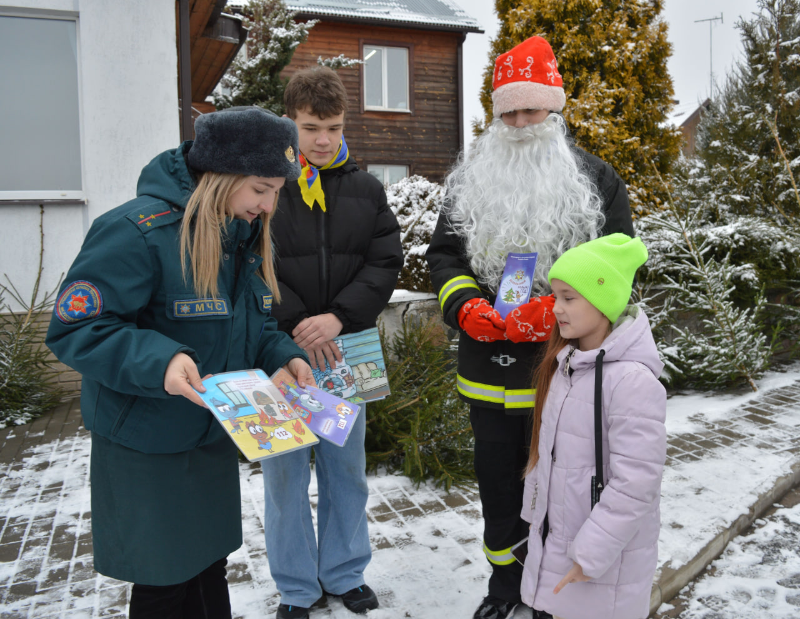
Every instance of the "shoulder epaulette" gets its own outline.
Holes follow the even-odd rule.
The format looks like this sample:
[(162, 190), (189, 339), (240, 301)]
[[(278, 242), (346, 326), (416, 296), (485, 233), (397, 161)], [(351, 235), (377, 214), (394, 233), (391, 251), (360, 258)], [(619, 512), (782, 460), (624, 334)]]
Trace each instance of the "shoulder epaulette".
[(179, 221), (185, 215), (183, 210), (159, 200), (153, 202), (141, 205), (127, 214), (127, 218), (134, 223), (144, 233), (148, 232), (149, 230)]

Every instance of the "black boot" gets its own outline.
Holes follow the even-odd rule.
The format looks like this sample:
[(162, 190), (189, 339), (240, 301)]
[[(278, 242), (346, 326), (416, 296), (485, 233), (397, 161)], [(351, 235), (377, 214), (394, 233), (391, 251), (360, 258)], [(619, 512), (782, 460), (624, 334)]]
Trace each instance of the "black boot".
[(473, 619), (506, 619), (515, 607), (517, 603), (508, 602), (499, 598), (490, 595), (485, 597), (473, 616)]
[(379, 604), (376, 594), (368, 585), (364, 585), (354, 588), (340, 595), (340, 596), (345, 607), (352, 612), (359, 614), (364, 614), (368, 611), (378, 608)]
[(276, 619), (309, 619), (309, 609), (292, 605), (288, 605), (280, 603), (276, 615)]

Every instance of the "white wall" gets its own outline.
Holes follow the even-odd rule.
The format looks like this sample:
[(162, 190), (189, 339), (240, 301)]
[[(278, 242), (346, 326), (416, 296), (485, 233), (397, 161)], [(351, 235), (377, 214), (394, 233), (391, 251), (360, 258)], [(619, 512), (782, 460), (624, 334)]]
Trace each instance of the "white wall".
[[(48, 11), (76, 14), (78, 30), (83, 189), (88, 204), (72, 206), (47, 206), (44, 212), (45, 251), (42, 290), (53, 289), (76, 255), (92, 219), (135, 197), (136, 183), (141, 169), (159, 152), (176, 146), (180, 143), (178, 100), (175, 3), (164, 0), (13, 0), (0, 6), (0, 13), (12, 11), (18, 15), (47, 15)], [(0, 274), (7, 274), (25, 298), (29, 297), (34, 283), (39, 252), (39, 206), (11, 206), (0, 201)]]

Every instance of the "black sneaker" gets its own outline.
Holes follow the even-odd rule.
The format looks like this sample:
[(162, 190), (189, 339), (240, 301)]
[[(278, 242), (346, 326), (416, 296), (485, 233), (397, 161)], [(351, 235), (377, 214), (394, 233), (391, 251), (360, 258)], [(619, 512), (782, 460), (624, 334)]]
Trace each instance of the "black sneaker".
[(490, 595), (485, 597), (481, 604), (475, 612), (473, 619), (506, 619), (510, 614), (516, 605), (515, 603), (509, 602)]
[(364, 585), (357, 587), (346, 592), (336, 597), (341, 597), (343, 603), (346, 608), (352, 612), (359, 614), (364, 614), (368, 611), (378, 608), (379, 604), (376, 594), (368, 585)]
[(288, 605), (280, 603), (276, 615), (276, 619), (309, 619), (309, 610), (310, 609), (292, 605)]

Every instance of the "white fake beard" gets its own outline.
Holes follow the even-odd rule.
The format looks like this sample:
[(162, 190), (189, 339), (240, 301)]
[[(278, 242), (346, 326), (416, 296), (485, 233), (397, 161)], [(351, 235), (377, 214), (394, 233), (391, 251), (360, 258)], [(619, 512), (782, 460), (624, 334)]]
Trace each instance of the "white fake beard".
[(563, 252), (583, 242), (596, 238), (604, 222), (601, 200), (593, 183), (570, 148), (564, 118), (552, 113), (542, 123), (521, 128), (508, 126), (496, 119), (476, 141), (467, 157), (462, 157), (445, 181), (450, 208), (448, 215), (454, 231), (464, 237), (471, 267), (479, 282), (493, 292), (497, 291), (509, 252), (539, 252), (532, 288), (532, 297), (550, 293), (547, 274), (554, 262)]

